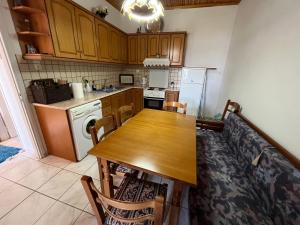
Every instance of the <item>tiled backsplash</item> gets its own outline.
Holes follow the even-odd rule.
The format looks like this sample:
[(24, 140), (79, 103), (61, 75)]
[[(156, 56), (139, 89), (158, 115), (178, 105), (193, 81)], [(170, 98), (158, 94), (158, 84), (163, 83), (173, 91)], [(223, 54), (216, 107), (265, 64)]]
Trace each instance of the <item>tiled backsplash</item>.
[[(29, 88), (31, 80), (40, 79), (52, 78), (56, 80), (66, 80), (69, 82), (82, 82), (83, 78), (88, 80), (91, 84), (93, 80), (97, 86), (97, 88), (101, 88), (104, 84), (109, 85), (119, 86), (119, 74), (122, 73), (134, 74), (135, 78), (135, 85), (141, 85), (142, 79), (145, 76), (149, 81), (149, 69), (147, 69), (142, 66), (134, 66), (122, 65), (104, 64), (94, 63), (78, 62), (58, 61), (54, 60), (34, 61), (28, 61), (21, 59), (23, 58), (18, 57), (19, 66), (26, 89), (30, 100), (32, 100), (32, 96), (31, 92)], [(169, 79), (169, 85), (171, 88), (171, 82), (174, 82), (176, 88), (180, 88), (181, 73), (181, 69), (175, 68), (170, 68)]]

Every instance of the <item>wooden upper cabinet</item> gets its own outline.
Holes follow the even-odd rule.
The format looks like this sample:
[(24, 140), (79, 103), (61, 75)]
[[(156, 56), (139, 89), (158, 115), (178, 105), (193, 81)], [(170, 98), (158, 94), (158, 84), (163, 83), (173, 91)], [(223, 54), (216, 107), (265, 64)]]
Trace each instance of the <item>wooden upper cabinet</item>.
[(121, 52), (121, 62), (125, 64), (128, 63), (128, 49), (127, 45), (128, 45), (127, 39), (127, 35), (125, 34), (121, 34), (121, 50), (120, 48)]
[(163, 35), (159, 35), (159, 56), (162, 58), (169, 58), (170, 53), (171, 35), (167, 34), (161, 34)]
[(129, 37), (128, 35), (128, 63), (131, 64), (138, 64), (138, 36), (134, 35), (130, 35)]
[(148, 38), (148, 57), (150, 58), (154, 58), (158, 56), (159, 56), (159, 35), (149, 35)]
[(148, 35), (139, 35), (138, 38), (138, 64), (143, 64), (145, 58), (147, 58), (148, 54)]
[(120, 62), (120, 48), (121, 44), (120, 33), (119, 31), (113, 28), (111, 28), (111, 58), (113, 62)]
[(93, 16), (92, 16), (80, 9), (76, 8), (76, 16), (77, 22), (78, 36), (80, 49), (81, 57), (82, 59), (91, 60), (97, 60), (97, 49), (95, 27), (95, 21)]
[(97, 19), (95, 23), (96, 23), (96, 34), (98, 45), (98, 60), (100, 61), (109, 62), (111, 61), (110, 48), (111, 44), (110, 31), (110, 27), (106, 24), (102, 22)]
[(172, 34), (171, 37), (171, 41), (170, 56), (171, 66), (183, 66), (184, 62), (184, 56), (185, 44), (185, 40), (186, 34), (184, 33), (180, 34), (180, 33), (176, 34)]
[(58, 0), (46, 0), (46, 4), (49, 20), (55, 53), (56, 57), (62, 57), (80, 59), (78, 36), (75, 13), (75, 7), (70, 3), (66, 1)]

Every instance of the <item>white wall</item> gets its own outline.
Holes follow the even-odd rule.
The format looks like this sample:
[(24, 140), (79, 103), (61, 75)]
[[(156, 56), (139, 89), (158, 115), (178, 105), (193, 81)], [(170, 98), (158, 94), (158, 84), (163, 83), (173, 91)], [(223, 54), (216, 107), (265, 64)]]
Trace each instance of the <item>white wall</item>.
[(218, 70), (212, 70), (208, 72), (207, 98), (205, 111), (207, 115), (211, 116), (217, 113), (217, 105), (219, 96), (219, 92), (224, 71), (224, 67), (229, 47), (237, 10), (237, 6), (221, 6), (219, 7), (201, 8), (189, 9), (169, 10), (165, 11), (165, 15), (164, 19), (165, 23), (164, 31), (187, 31), (187, 41), (185, 61), (185, 66), (190, 67), (214, 67)]
[(300, 0), (243, 0), (240, 5), (228, 58), (227, 68), (225, 74), (223, 98), (220, 102), (220, 107), (224, 106), (225, 99), (230, 98), (239, 102), (243, 108), (243, 114), (299, 158), (300, 158), (300, 106), (299, 102), (300, 90), (300, 28), (299, 24), (300, 18)]

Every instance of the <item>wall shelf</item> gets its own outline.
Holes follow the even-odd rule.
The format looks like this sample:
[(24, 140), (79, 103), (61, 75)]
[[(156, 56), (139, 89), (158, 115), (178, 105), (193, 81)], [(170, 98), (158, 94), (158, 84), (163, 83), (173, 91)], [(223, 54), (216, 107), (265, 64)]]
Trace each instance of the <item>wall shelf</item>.
[(17, 7), (13, 7), (12, 10), (19, 13), (26, 14), (44, 14), (45, 12), (39, 9), (34, 8), (26, 6), (15, 6)]
[(49, 36), (49, 34), (47, 33), (36, 32), (30, 31), (21, 31), (16, 33), (18, 33), (18, 35), (25, 36)]

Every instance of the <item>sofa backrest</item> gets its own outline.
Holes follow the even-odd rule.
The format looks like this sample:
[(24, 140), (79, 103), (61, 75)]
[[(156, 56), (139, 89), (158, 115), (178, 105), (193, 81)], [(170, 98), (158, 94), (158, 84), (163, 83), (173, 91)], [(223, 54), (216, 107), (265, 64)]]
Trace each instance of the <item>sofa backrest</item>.
[(300, 171), (296, 168), (280, 153), (274, 148), (263, 152), (258, 165), (253, 171), (254, 186), (261, 195), (266, 205), (267, 210), (275, 225), (287, 224), (292, 225), (296, 225), (300, 224)]
[[(223, 135), (230, 148), (238, 161), (238, 163), (244, 171), (256, 192), (259, 193), (261, 199), (264, 207), (275, 224), (300, 224), (300, 171), (293, 166), (281, 153), (265, 140), (255, 131), (250, 127), (238, 116), (234, 113), (230, 113), (228, 117), (225, 121)], [(252, 161), (263, 151), (257, 166), (252, 165)]]
[(245, 170), (251, 169), (252, 165), (252, 161), (263, 151), (269, 148), (274, 148), (255, 131), (251, 128), (239, 117), (234, 113), (230, 113), (228, 117), (225, 121), (223, 135), (229, 146), (238, 161), (239, 165)]

